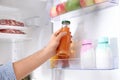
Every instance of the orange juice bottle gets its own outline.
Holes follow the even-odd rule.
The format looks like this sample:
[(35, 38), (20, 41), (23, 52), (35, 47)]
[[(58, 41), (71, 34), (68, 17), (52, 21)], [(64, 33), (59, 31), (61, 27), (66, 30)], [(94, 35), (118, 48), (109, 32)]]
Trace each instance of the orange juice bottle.
[(70, 25), (70, 21), (64, 20), (66, 21), (62, 21), (62, 27), (61, 32), (66, 32), (68, 33), (64, 36), (62, 38), (60, 42), (59, 46), (57, 50), (57, 54), (59, 60), (60, 58), (62, 62), (62, 67), (66, 67), (69, 66), (68, 60), (70, 56), (70, 48), (71, 38), (71, 34), (69, 26)]

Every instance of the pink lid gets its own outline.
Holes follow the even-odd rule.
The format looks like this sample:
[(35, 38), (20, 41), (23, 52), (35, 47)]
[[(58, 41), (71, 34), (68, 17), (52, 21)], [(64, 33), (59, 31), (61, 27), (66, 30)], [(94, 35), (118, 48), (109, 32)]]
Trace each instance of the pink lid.
[(88, 44), (92, 44), (92, 41), (90, 40), (83, 40), (82, 43), (84, 45)]
[(88, 50), (94, 47), (93, 46), (93, 45), (91, 40), (84, 40), (82, 41), (81, 54), (82, 54)]

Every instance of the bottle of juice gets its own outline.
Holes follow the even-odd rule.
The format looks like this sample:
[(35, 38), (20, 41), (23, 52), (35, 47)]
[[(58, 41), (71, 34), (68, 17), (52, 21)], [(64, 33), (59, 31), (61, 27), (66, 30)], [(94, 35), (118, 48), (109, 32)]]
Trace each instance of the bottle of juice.
[(64, 20), (66, 21), (62, 21), (62, 27), (61, 32), (66, 32), (68, 33), (64, 36), (62, 38), (60, 42), (59, 46), (57, 50), (57, 53), (58, 59), (62, 59), (61, 60), (62, 67), (68, 67), (69, 65), (68, 60), (70, 56), (70, 48), (71, 38), (71, 34), (69, 26), (70, 25), (70, 21)]

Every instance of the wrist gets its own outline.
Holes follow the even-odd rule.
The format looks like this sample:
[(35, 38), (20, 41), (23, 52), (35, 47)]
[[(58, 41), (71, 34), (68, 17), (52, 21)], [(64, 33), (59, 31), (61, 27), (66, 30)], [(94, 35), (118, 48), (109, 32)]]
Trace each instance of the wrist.
[(54, 52), (56, 51), (51, 48), (47, 47), (46, 46), (43, 50), (49, 57), (50, 58), (54, 56), (56, 52)]

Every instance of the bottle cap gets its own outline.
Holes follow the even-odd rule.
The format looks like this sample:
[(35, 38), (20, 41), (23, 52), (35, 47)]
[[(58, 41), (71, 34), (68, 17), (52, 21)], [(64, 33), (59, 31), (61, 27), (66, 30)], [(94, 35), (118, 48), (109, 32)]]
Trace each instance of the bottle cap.
[(102, 37), (104, 38), (100, 38), (98, 41), (98, 43), (108, 43), (108, 37)]
[(82, 43), (82, 45), (92, 44), (92, 41), (90, 40), (83, 40)]
[(62, 24), (70, 24), (70, 21), (66, 20), (62, 21)]

